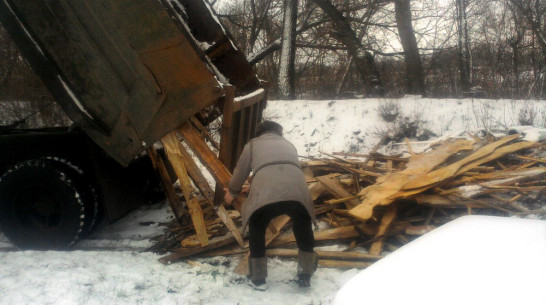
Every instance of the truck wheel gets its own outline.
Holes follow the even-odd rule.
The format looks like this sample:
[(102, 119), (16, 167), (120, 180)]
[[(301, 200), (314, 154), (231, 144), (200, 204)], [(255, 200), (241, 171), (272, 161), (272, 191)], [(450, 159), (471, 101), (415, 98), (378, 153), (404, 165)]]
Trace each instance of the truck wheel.
[(6, 236), (17, 246), (24, 249), (65, 249), (73, 245), (79, 238), (83, 232), (85, 220), (85, 208), (82, 200), (83, 196), (76, 186), (74, 174), (56, 162), (45, 159), (36, 159), (22, 162), (3, 174), (0, 180), (0, 227)]
[(95, 185), (89, 177), (84, 172), (80, 167), (66, 159), (53, 156), (43, 158), (49, 161), (55, 163), (55, 167), (62, 169), (65, 173), (69, 174), (72, 179), (73, 184), (79, 192), (81, 196), (81, 199), (84, 205), (84, 214), (85, 212), (84, 225), (82, 231), (82, 237), (89, 235), (98, 225), (103, 216), (104, 212), (99, 202), (99, 197)]

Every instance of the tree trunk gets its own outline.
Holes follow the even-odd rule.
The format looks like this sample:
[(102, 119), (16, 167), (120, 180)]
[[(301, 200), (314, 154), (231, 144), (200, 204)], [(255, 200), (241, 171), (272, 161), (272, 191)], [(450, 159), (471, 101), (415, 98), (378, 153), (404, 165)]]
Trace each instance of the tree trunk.
[(296, 38), (297, 8), (298, 4), (298, 0), (285, 0), (284, 20), (281, 53), (279, 68), (279, 77), (278, 81), (279, 87), (279, 94), (281, 99), (295, 99), (295, 60), (296, 48), (295, 44)]
[(424, 75), (423, 68), (415, 35), (412, 25), (412, 20), (410, 0), (395, 0), (395, 9), (396, 21), (402, 46), (405, 54), (405, 60), (407, 73), (406, 76), (407, 92), (410, 94), (416, 94), (425, 95)]
[(467, 18), (466, 14), (467, 0), (456, 0), (457, 15), (458, 33), (458, 46), (459, 68), (460, 76), (462, 87), (463, 92), (470, 92), (472, 84), (471, 73), (471, 61), (469, 45), (469, 40), (467, 26)]
[(373, 55), (363, 47), (363, 46), (348, 22), (344, 17), (329, 0), (311, 0), (319, 7), (330, 17), (333, 22), (336, 33), (337, 34), (335, 38), (345, 45), (348, 49), (349, 54), (354, 58), (355, 65), (361, 76), (364, 82), (367, 95), (374, 96), (384, 96), (384, 87), (380, 80), (380, 75), (375, 63)]

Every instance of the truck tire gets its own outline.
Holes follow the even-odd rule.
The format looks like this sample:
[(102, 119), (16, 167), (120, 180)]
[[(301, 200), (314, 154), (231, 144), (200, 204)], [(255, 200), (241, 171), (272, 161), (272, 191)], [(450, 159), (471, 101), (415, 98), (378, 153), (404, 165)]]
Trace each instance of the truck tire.
[(81, 237), (87, 237), (98, 225), (104, 214), (102, 207), (99, 201), (99, 196), (95, 184), (84, 172), (80, 167), (66, 159), (55, 156), (49, 156), (44, 158), (49, 161), (55, 163), (55, 167), (61, 169), (70, 176), (74, 185), (81, 195), (81, 199), (84, 205), (84, 214), (85, 212), (84, 224)]
[(13, 244), (22, 249), (66, 249), (73, 245), (83, 233), (85, 224), (85, 208), (82, 200), (83, 195), (77, 186), (77, 177), (69, 170), (53, 160), (41, 159), (35, 159), (21, 162), (0, 177), (0, 228)]

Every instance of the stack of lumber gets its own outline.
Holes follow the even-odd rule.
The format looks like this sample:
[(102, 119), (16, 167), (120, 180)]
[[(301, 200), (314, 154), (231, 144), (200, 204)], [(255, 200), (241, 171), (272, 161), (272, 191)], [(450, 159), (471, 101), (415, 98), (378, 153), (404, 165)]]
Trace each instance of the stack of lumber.
[[(431, 146), (427, 151), (417, 154), (412, 153), (411, 144), (407, 141), (410, 156), (387, 156), (374, 152), (366, 154), (323, 153), (327, 158), (307, 158), (301, 164), (315, 204), (315, 211), (319, 224), (315, 237), (317, 247), (335, 244), (340, 251), (319, 251), (319, 265), (335, 267), (364, 268), (383, 256), (384, 250), (393, 251), (417, 237), (455, 218), (472, 213), (511, 216), (542, 215), (546, 213), (544, 195), (546, 189), (544, 143), (520, 141), (519, 134), (497, 138), (477, 139), (449, 139)], [(163, 142), (172, 164), (177, 155), (189, 174), (177, 173), (185, 202), (179, 208), (190, 218), (185, 225), (174, 223), (171, 227), (171, 233), (158, 242), (154, 250), (172, 252), (160, 260), (165, 263), (194, 256), (233, 255), (248, 254), (248, 245), (240, 231), (240, 215), (237, 209), (214, 206), (212, 187), (200, 186), (206, 182), (188, 167), (195, 167), (178, 138), (182, 138), (222, 187), (228, 183), (230, 174), (206, 147), (196, 148), (196, 143), (206, 143), (190, 128), (182, 127), (177, 136), (171, 135), (172, 144), (167, 137)], [(297, 257), (295, 239), (290, 229), (290, 222), (288, 216), (280, 216), (272, 221), (267, 231), (268, 256)], [(244, 258), (237, 271), (245, 273)]]

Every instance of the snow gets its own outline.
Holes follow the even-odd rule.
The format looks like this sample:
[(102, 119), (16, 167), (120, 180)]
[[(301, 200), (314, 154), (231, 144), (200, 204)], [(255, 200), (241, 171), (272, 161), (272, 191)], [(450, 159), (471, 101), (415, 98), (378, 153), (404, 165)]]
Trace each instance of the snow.
[(368, 304), (417, 304), (421, 305), (434, 304), (512, 304), (541, 305), (546, 304), (546, 293), (544, 289), (546, 282), (546, 221), (485, 216), (465, 216), (449, 223), (411, 242), (355, 276), (347, 282), (337, 295), (334, 304), (340, 305), (363, 304), (363, 299)]
[(0, 271), (0, 304), (255, 304), (258, 300), (262, 304), (285, 304), (286, 296), (290, 296), (291, 304), (310, 304), (331, 303), (340, 284), (336, 279), (342, 276), (342, 271), (320, 269), (313, 281), (314, 286), (310, 291), (300, 289), (290, 280), (295, 276), (296, 266), (295, 262), (269, 258), (268, 292), (259, 292), (254, 290), (244, 282), (244, 278), (232, 272), (240, 259), (217, 258), (179, 263), (166, 266), (156, 261), (160, 256), (151, 253), (101, 251), (46, 252), (22, 251), (14, 252), (0, 253), (0, 260), (11, 263)]
[(252, 98), (256, 96), (262, 95), (262, 94), (266, 91), (262, 88), (259, 89), (254, 91), (244, 96), (236, 97), (234, 100), (234, 102), (239, 102)]
[[(233, 272), (240, 260), (240, 256), (197, 259), (165, 266), (158, 262), (159, 255), (142, 251), (153, 245), (152, 238), (164, 233), (166, 224), (173, 217), (166, 203), (142, 207), (112, 225), (103, 224), (90, 236), (76, 245), (73, 251), (21, 251), (15, 248), (0, 233), (0, 304), (241, 304), (332, 304), (337, 291), (359, 271), (319, 268), (312, 280), (311, 290), (300, 290), (292, 280), (296, 272), (295, 259), (269, 258), (268, 292), (257, 292), (245, 284), (245, 279)], [(328, 100), (269, 101), (263, 117), (279, 122), (284, 128), (285, 137), (292, 141), (302, 156), (320, 156), (319, 150), (329, 153), (336, 151), (366, 153), (376, 145), (384, 133), (393, 128), (393, 123), (385, 122), (379, 113), (380, 106), (390, 103), (398, 106), (400, 115), (422, 120), (423, 127), (429, 129), (439, 136), (468, 136), (467, 132), (508, 130), (510, 126), (518, 126), (518, 112), (523, 108), (535, 107), (537, 114), (533, 128), (525, 127), (520, 131), (535, 135), (543, 133), (546, 101), (533, 101), (452, 99), (436, 100), (409, 96), (402, 99)], [(508, 234), (504, 244), (510, 247), (508, 254), (533, 256), (520, 242), (508, 240)], [(503, 272), (513, 271), (516, 260), (507, 259), (496, 267)], [(459, 260), (453, 247), (441, 254), (450, 264)], [(513, 225), (500, 221), (496, 222), (500, 233)], [(422, 143), (423, 149), (438, 139), (412, 144), (415, 151)], [(405, 150), (405, 145), (390, 145), (389, 150)], [(344, 245), (332, 245), (322, 249), (342, 249)], [(414, 291), (428, 291), (433, 291), (423, 285)], [(400, 288), (401, 284), (383, 286)], [(545, 284), (543, 276), (538, 282)], [(379, 263), (367, 269), (373, 270)], [(398, 278), (398, 274), (388, 279)], [(448, 295), (457, 294), (453, 290)], [(414, 277), (411, 281), (420, 282)]]
[(68, 85), (60, 75), (57, 75), (58, 80), (60, 81), (63, 86), (65, 90), (69, 95), (70, 97), (74, 102), (80, 110), (82, 112), (89, 118), (93, 120), (93, 118), (91, 115), (84, 106), (83, 104), (77, 97)]
[[(519, 126), (518, 116), (521, 110), (530, 107), (537, 113), (533, 131), (529, 130), (528, 140), (539, 140), (538, 134), (546, 135), (546, 101), (466, 99), (432, 99), (410, 96), (400, 99), (375, 99), (269, 101), (263, 118), (276, 121), (284, 127), (284, 134), (296, 147), (301, 156), (320, 156), (320, 150), (328, 153), (341, 151), (363, 153), (371, 150), (381, 140), (382, 136), (396, 128), (396, 123), (388, 122), (382, 119), (379, 110), (382, 105), (392, 104), (399, 108), (399, 117), (407, 117), (411, 120), (420, 120), (422, 129), (428, 129), (438, 136), (468, 136), (467, 132), (476, 133), (481, 130), (507, 132), (510, 126)], [(406, 149), (405, 143), (401, 145), (390, 145), (388, 153)], [(429, 147), (430, 141), (425, 143), (412, 145), (415, 152)]]

